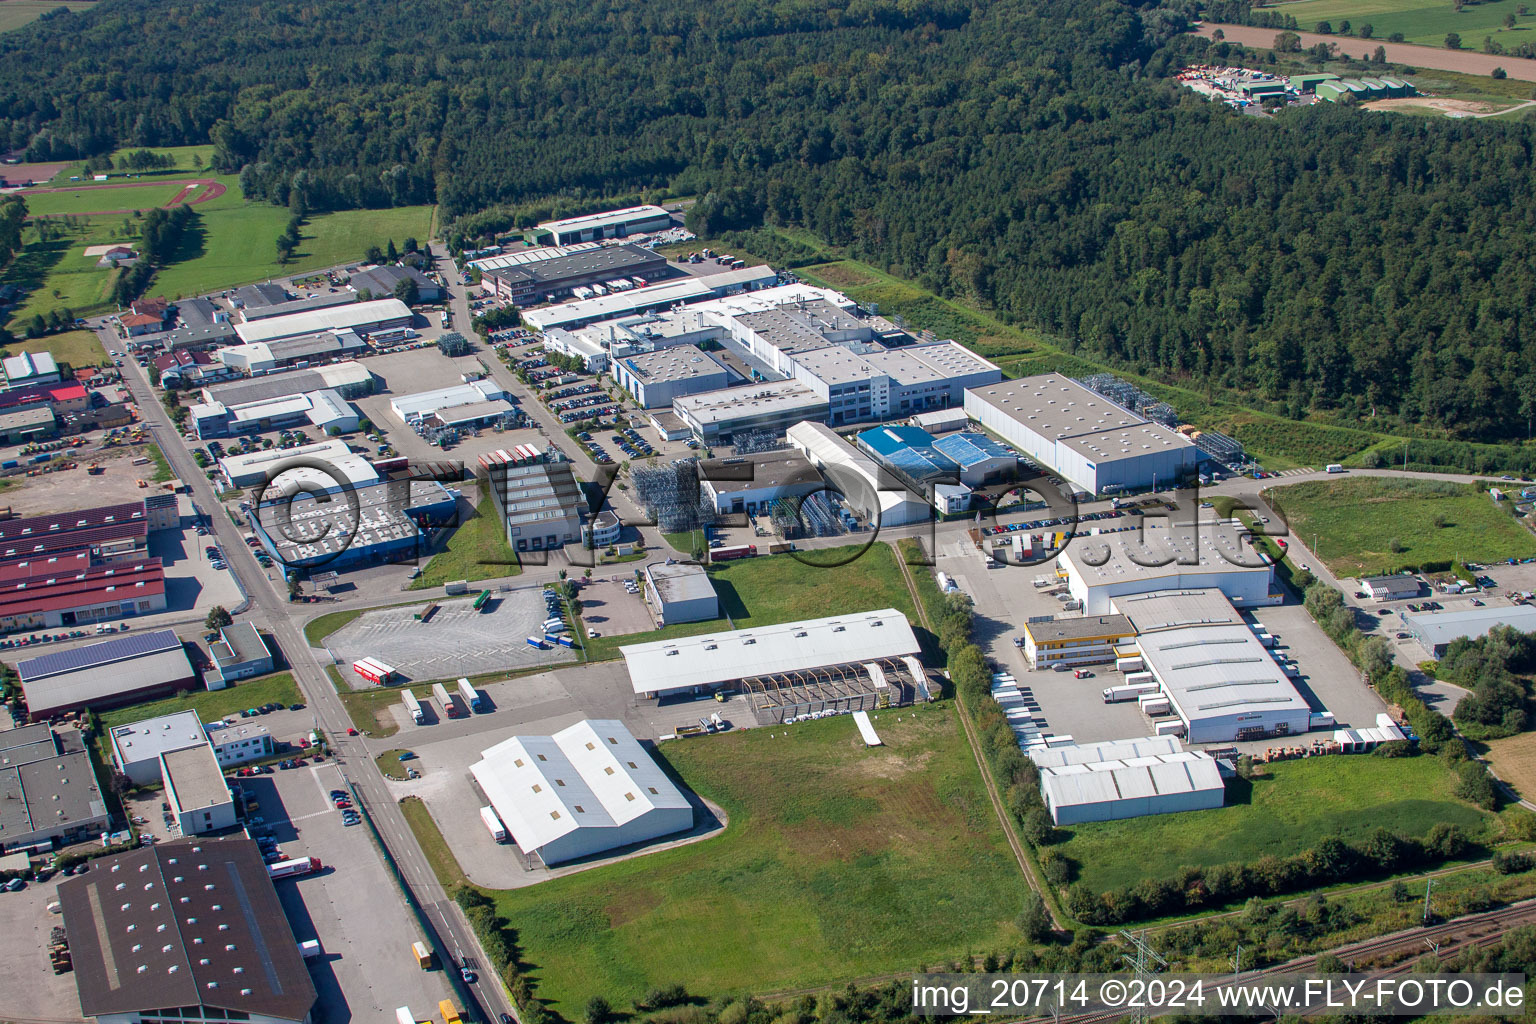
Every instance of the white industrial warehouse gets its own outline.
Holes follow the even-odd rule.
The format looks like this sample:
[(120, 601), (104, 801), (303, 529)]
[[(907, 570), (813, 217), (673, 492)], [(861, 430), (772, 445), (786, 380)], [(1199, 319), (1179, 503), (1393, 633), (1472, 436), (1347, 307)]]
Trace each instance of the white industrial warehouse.
[(1224, 800), (1224, 784), (1215, 761), (1208, 754), (1185, 750), (1176, 737), (1161, 736), (1087, 744), (1080, 744), (1034, 749), (1027, 754), (1039, 767), (1041, 788), (1047, 809), (1057, 825), (1066, 825), (1222, 807)]
[(911, 491), (890, 472), (881, 468), (872, 458), (861, 452), (824, 423), (802, 421), (789, 428), (786, 435), (791, 446), (802, 452), (807, 460), (827, 477), (829, 489), (836, 491), (873, 526), (890, 527), (929, 520), (932, 508), (924, 496)]
[(265, 343), (296, 336), (316, 334), (327, 331), (351, 330), (361, 334), (411, 325), (414, 318), (412, 311), (401, 300), (390, 298), (344, 305), (239, 324), (234, 328), (243, 344)]
[(1222, 520), (1177, 523), (1147, 516), (1139, 529), (1077, 536), (1059, 558), (1072, 597), (1081, 601), (1085, 614), (1107, 614), (1114, 599), (1128, 595), (1167, 590), (1217, 588), (1234, 604), (1247, 607), (1277, 604), (1283, 599), (1273, 582), (1273, 566), (1250, 544), (1245, 529)]
[(889, 608), (880, 610), (621, 646), (635, 694), (650, 698), (687, 693), (699, 693), (747, 679), (894, 660), (902, 661), (906, 670), (921, 675), (921, 664), (914, 664), (921, 648), (904, 613)]
[[(507, 392), (492, 380), (484, 379), (449, 386), (431, 391), (402, 395), (391, 400), (389, 409), (404, 423), (433, 416), (439, 412), (467, 406), (493, 402), (506, 403), (509, 397)], [(506, 411), (511, 412), (511, 405), (506, 405)]]
[(1194, 472), (1201, 454), (1191, 441), (1176, 431), (1135, 414), (1063, 375), (1047, 374), (970, 388), (965, 394), (964, 407), (970, 416), (1044, 466), (1090, 494), (1176, 485), (1182, 476)]
[(1138, 628), (1137, 644), (1144, 666), (1168, 699), (1173, 713), (1183, 722), (1187, 740), (1192, 743), (1238, 741), (1273, 735), (1301, 735), (1311, 728), (1312, 710), (1268, 648), (1217, 590), (1142, 595), (1116, 601), (1116, 605)]
[(470, 767), (477, 783), (521, 850), (551, 865), (591, 856), (692, 828), (693, 810), (687, 799), (619, 720), (585, 720), (549, 736), (514, 736), (482, 752), (482, 759)]

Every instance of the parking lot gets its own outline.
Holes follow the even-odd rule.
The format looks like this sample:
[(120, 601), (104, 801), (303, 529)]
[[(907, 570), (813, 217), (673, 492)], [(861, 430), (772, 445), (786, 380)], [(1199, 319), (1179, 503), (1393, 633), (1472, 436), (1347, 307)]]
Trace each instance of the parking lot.
[(451, 994), (441, 970), (423, 971), (416, 965), (409, 945), (423, 935), (400, 899), (364, 824), (347, 828), (329, 801), (328, 791), (347, 788), (339, 765), (330, 763), (241, 781), (251, 795), (259, 800), (265, 825), (252, 831), (273, 836), (287, 857), (317, 857), (325, 867), (319, 873), (276, 882), (276, 887), (297, 941), (319, 940), (324, 953), (310, 968), (319, 996), (316, 1019), (332, 1024), (349, 1021), (382, 1021), (390, 1018), (397, 1006), (409, 1005), (420, 1014)]
[(369, 656), (395, 668), (406, 681), (448, 679), (572, 661), (574, 652), (558, 647), (540, 651), (526, 644), (526, 637), (542, 634), (542, 624), (547, 618), (544, 598), (536, 588), (495, 593), (485, 611), (474, 612), (471, 598), (440, 601), (440, 611), (426, 624), (412, 617), (432, 600), (424, 594), (419, 605), (369, 611), (330, 637), (327, 645), (342, 666), (343, 675), (358, 689), (371, 685), (351, 674), (351, 663)]
[(0, 892), (0, 963), (5, 964), (6, 984), (0, 987), (0, 1018), (9, 1021), (60, 1021), (81, 1019), (80, 1006), (73, 973), (54, 974), (49, 963), (47, 948), (51, 928), (62, 923), (62, 917), (48, 912), (46, 907), (54, 899), (58, 884), (66, 876), (56, 875), (45, 882), (30, 882), (19, 892)]
[[(619, 579), (592, 580), (583, 585), (580, 594), (583, 621), (590, 628), (605, 636), (619, 636), (650, 631), (656, 628), (649, 608), (638, 594), (631, 594)], [(626, 567), (639, 568), (641, 563), (630, 563)], [(626, 574), (621, 579), (632, 578)]]

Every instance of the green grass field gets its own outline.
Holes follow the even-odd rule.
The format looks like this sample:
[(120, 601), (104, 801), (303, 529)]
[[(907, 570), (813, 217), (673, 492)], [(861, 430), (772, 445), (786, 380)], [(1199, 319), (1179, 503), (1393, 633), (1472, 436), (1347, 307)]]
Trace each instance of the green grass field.
[(400, 810), (417, 841), (423, 850), (441, 885), (450, 890), (466, 883), (467, 879), (422, 800), (416, 797), (405, 797), (399, 801)]
[(1536, 538), (1483, 492), (1470, 486), (1374, 477), (1310, 482), (1276, 488), (1269, 492), (1287, 519), (1290, 533), (1310, 546), (1337, 576), (1351, 577), (1396, 571), (1400, 567), (1443, 561), (1482, 562), (1536, 554)]
[(401, 701), (400, 688), (376, 688), (364, 691), (355, 691), (338, 685), (339, 697), (348, 713), (352, 726), (362, 733), (377, 737), (393, 736), (398, 730), (398, 725), (386, 712), (388, 707)]
[[(116, 167), (126, 154), (145, 148), (158, 155), (171, 157), (174, 162), (170, 168), (140, 171), (131, 171), (126, 167), (109, 172), (115, 175), (125, 173), (134, 173), (146, 178), (195, 174), (201, 176), (209, 173), (209, 164), (214, 148), (211, 144), (174, 147), (124, 147), (110, 153)], [(81, 162), (66, 167), (52, 180), (51, 184), (64, 185), (71, 184), (70, 177), (88, 178), (88, 173)], [(0, 0), (1, 7), (10, 0)]]
[(169, 182), (122, 187), (91, 187), (84, 183), (71, 187), (52, 188), (44, 192), (31, 192), (25, 196), (30, 216), (60, 216), (74, 214), (92, 214), (104, 211), (129, 210), (146, 210), (165, 205), (183, 189), (181, 184)]
[[(608, 635), (586, 641), (589, 660), (600, 661), (618, 657), (621, 645), (847, 613), (861, 612), (893, 607), (915, 619), (914, 606), (891, 546), (878, 542), (849, 564), (830, 569), (806, 564), (789, 555), (762, 556), (724, 563), (709, 572), (725, 617), (709, 621), (674, 625), (642, 634)], [(829, 557), (845, 549), (826, 549), (815, 552), (818, 557)]]
[(49, 352), (59, 363), (67, 363), (73, 368), (79, 368), (97, 366), (109, 360), (95, 332), (81, 330), (66, 332), (35, 339), (23, 339), (5, 349), (6, 354)]
[(1495, 817), (1451, 796), (1455, 777), (1436, 759), (1426, 756), (1396, 759), (1342, 755), (1268, 764), (1268, 775), (1251, 783), (1229, 782), (1226, 808), (1072, 826), (1069, 839), (1056, 848), (1079, 864), (1081, 881), (1093, 892), (1122, 887), (1149, 878), (1169, 878), (1178, 867), (1254, 861), (1265, 855), (1287, 856), (1311, 847), (1317, 840), (1332, 833), (1356, 842), (1380, 825), (1406, 836), (1421, 836), (1439, 821), (1460, 825), (1471, 839), (1482, 839)]
[(516, 554), (507, 542), (505, 530), (496, 512), (491, 498), (488, 493), (476, 509), (477, 515), (457, 528), (449, 538), (444, 550), (432, 556), (424, 568), (422, 575), (410, 583), (409, 589), (416, 590), (439, 587), (453, 580), (473, 581), (520, 575), (521, 571)]
[(49, 10), (64, 8), (79, 11), (95, 6), (91, 0), (0, 0), (0, 33), (12, 31), (32, 22)]
[[(177, 157), (179, 169), (148, 174), (213, 178), (227, 186), (224, 195), (193, 207), (198, 217), (169, 264), (158, 272), (149, 293), (174, 298), (202, 294), (257, 281), (289, 276), (361, 259), (369, 246), (414, 237), (424, 241), (430, 236), (434, 208), (425, 206), (315, 214), (300, 230), (301, 244), (288, 264), (278, 265), (275, 243), (290, 219), (287, 209), (242, 200), (237, 177), (192, 170), (189, 163), (194, 152), (206, 162), (210, 147), (182, 147), (166, 151)], [(63, 236), (43, 243), (30, 231), (24, 233), (25, 248), (0, 275), (0, 283), (13, 285), (27, 294), (11, 320), (13, 331), (33, 315), (67, 307), (78, 315), (112, 308), (112, 289), (118, 272), (96, 267), (97, 258), (83, 255), (87, 246), (136, 241), (138, 226), (135, 217), (120, 215), (79, 216), (82, 211), (138, 205), (123, 197), (165, 193), (161, 203), (180, 187), (162, 183), (126, 189), (89, 191), (58, 188), (46, 195), (28, 196), (29, 209), (35, 214), (71, 215), (74, 223)], [(115, 197), (109, 206), (100, 197)]]
[(840, 717), (779, 730), (760, 729), (664, 744), (660, 750), (686, 785), (725, 809), (730, 821), (724, 835), (495, 895), (500, 911), (518, 931), (518, 945), (538, 980), (538, 994), (574, 1020), (589, 996), (602, 994), (620, 1008), (654, 985), (682, 982), (695, 994), (713, 996), (735, 991), (773, 991), (880, 972), (902, 970), (1018, 938), (1011, 924), (1027, 891), (985, 797), (978, 771), (951, 706), (880, 712), (875, 723), (886, 746), (865, 749), (850, 718)]
[[(1443, 47), (1447, 32), (1460, 34), (1465, 49), (1480, 49), (1481, 40), (1488, 35), (1509, 49), (1536, 38), (1536, 15), (1518, 15), (1515, 0), (1467, 3), (1458, 12), (1451, 3), (1430, 3), (1425, 0), (1297, 0), (1275, 5), (1270, 10), (1295, 17), (1301, 30), (1311, 32), (1320, 21), (1329, 21), (1337, 33), (1344, 21), (1350, 21), (1355, 38), (1341, 37), (1340, 42), (1353, 55), (1358, 46), (1384, 42), (1394, 33), (1402, 33), (1406, 42)], [(1358, 39), (1359, 28), (1368, 23), (1373, 29), (1370, 41)], [(1514, 29), (1504, 29), (1505, 16), (1514, 16), (1516, 21)]]
[(175, 697), (114, 709), (100, 714), (103, 731), (144, 719), (186, 710), (196, 710), (203, 721), (207, 722), (273, 701), (288, 705), (302, 700), (290, 673), (283, 672), (240, 682), (224, 690), (191, 692), (185, 697)]

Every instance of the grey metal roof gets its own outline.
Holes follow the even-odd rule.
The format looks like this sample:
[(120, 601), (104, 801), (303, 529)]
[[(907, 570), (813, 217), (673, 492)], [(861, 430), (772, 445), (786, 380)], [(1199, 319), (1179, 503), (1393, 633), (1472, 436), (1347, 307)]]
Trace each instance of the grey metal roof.
[(1128, 637), (1134, 635), (1135, 631), (1128, 617), (1118, 614), (1060, 618), (1047, 621), (1026, 623), (1025, 629), (1037, 642), (1064, 641), (1107, 636)]
[(1197, 625), (1240, 624), (1244, 621), (1223, 592), (1213, 588), (1200, 588), (1191, 590), (1157, 591), (1143, 594), (1120, 596), (1112, 599), (1115, 610), (1128, 617), (1138, 633), (1149, 633), (1169, 629)]
[(664, 564), (654, 564), (646, 567), (646, 576), (654, 588), (660, 601), (670, 603), (703, 599), (716, 600), (716, 594), (708, 574), (702, 566), (690, 563), (675, 563), (670, 565)]
[(242, 664), (261, 660), (271, 656), (268, 648), (255, 625), (250, 622), (237, 622), (221, 629), (221, 639), (227, 645), (233, 657), (227, 664)]
[(1432, 647), (1449, 643), (1459, 638), (1478, 638), (1496, 626), (1508, 625), (1523, 632), (1536, 632), (1536, 607), (1528, 605), (1472, 608), (1463, 610), (1409, 614), (1403, 616), (1405, 626), (1425, 644)]
[(184, 812), (216, 806), (232, 801), (232, 797), (213, 749), (206, 741), (198, 744), (160, 754), (167, 794), (174, 809)]
[(23, 683), (83, 669), (92, 668), (162, 652), (181, 651), (181, 642), (171, 629), (132, 633), (101, 642), (69, 650), (59, 651), (19, 662), (17, 666), (18, 673)]
[(1187, 723), (1243, 712), (1279, 711), (1310, 712), (1309, 706), (1269, 652), (1246, 626), (1227, 624), (1177, 628), (1137, 637), (1145, 662)]

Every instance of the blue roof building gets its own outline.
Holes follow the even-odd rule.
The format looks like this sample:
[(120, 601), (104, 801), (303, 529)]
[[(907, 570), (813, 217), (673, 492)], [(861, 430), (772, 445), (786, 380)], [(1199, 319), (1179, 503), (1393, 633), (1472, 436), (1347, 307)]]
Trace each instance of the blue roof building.
[(933, 447), (960, 466), (960, 480), (971, 487), (1009, 476), (1017, 471), (1018, 459), (1016, 453), (1005, 445), (984, 434), (977, 432), (964, 432), (946, 436), (933, 442)]
[(909, 426), (883, 426), (860, 432), (856, 438), (857, 444), (879, 462), (918, 486), (939, 482), (953, 482), (958, 480), (961, 467), (957, 462), (936, 448), (934, 438), (924, 430)]

